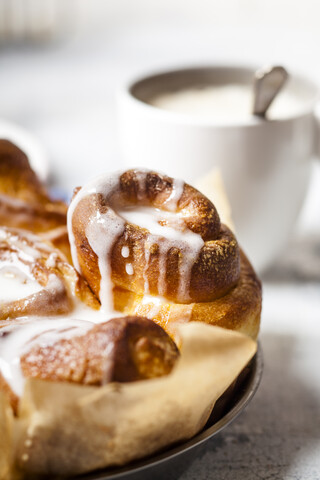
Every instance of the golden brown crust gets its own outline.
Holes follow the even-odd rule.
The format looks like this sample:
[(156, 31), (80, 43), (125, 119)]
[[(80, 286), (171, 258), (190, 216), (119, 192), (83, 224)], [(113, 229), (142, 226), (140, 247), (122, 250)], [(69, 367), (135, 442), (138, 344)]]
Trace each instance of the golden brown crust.
[(63, 224), (63, 226), (58, 227), (43, 233), (39, 233), (39, 236), (46, 242), (52, 244), (56, 248), (61, 251), (71, 265), (72, 265), (72, 259), (71, 255), (69, 239), (68, 235), (67, 226)]
[(229, 329), (241, 332), (255, 339), (257, 338), (259, 330), (262, 301), (262, 296), (261, 283), (244, 253), (241, 250), (241, 270), (239, 282), (229, 293), (213, 302), (198, 302), (187, 305), (172, 303), (158, 303), (156, 296), (153, 303), (151, 296), (149, 301), (142, 303), (143, 297), (138, 295), (135, 296), (122, 290), (116, 290), (116, 295), (118, 307), (128, 314), (142, 315), (152, 319), (166, 330), (170, 334), (174, 336), (176, 323), (195, 321), (199, 321)]
[[(174, 188), (174, 179), (168, 176), (152, 171), (133, 169), (121, 174), (119, 180), (119, 190), (117, 190), (107, 200), (106, 207), (108, 204), (113, 208), (139, 205), (150, 206), (166, 210), (171, 210), (168, 204)], [(220, 221), (218, 213), (213, 205), (206, 197), (193, 187), (184, 183), (182, 194), (178, 200), (175, 210), (184, 221), (187, 227), (194, 232), (200, 234), (204, 241), (214, 239), (220, 234)]]
[(63, 202), (57, 201), (52, 201), (49, 197), (44, 187), (32, 169), (26, 156), (17, 146), (6, 140), (0, 139), (0, 225), (17, 228), (23, 228), (36, 233), (43, 232), (66, 224), (66, 216), (67, 206)]
[(12, 390), (0, 372), (0, 392), (4, 392), (8, 398), (10, 404), (14, 412), (17, 412), (19, 403), (19, 398)]
[(129, 317), (115, 318), (104, 323), (96, 325), (84, 335), (61, 340), (47, 347), (35, 346), (26, 354), (21, 357), (21, 365), (24, 376), (54, 381), (60, 381), (91, 385), (103, 385), (110, 382), (129, 382), (166, 375), (171, 371), (179, 355), (177, 347), (164, 330), (153, 322), (144, 317)]
[[(166, 292), (160, 291), (158, 279), (162, 269), (161, 251), (159, 237), (152, 236), (151, 242), (149, 230), (125, 221), (123, 231), (115, 240), (111, 253), (111, 259), (105, 258), (106, 263), (111, 261), (112, 279), (114, 285), (140, 294), (144, 293), (147, 278), (149, 292), (154, 295), (160, 294), (172, 301), (180, 301), (181, 303), (211, 301), (226, 294), (238, 281), (240, 268), (238, 244), (232, 232), (226, 227), (221, 225), (219, 217), (213, 204), (199, 192), (188, 184), (184, 184), (183, 190), (175, 208), (180, 228), (188, 229), (202, 237), (204, 244), (192, 267), (187, 300), (179, 296), (180, 266), (184, 259), (184, 252), (173, 243), (171, 248), (167, 248), (165, 271)], [(120, 175), (117, 187), (107, 194), (97, 192), (81, 198), (74, 210), (72, 218), (72, 227), (79, 263), (82, 273), (97, 296), (100, 294), (100, 281), (99, 260), (92, 248), (87, 237), (87, 227), (98, 214), (102, 216), (111, 211), (117, 218), (117, 209), (134, 205), (151, 206), (164, 211), (169, 210), (168, 203), (174, 188), (174, 179), (154, 172), (130, 170)], [(129, 257), (124, 259), (121, 253), (123, 247), (129, 248)], [(133, 266), (133, 273), (129, 276), (125, 269), (128, 262)]]
[(74, 297), (78, 298), (93, 308), (98, 309), (100, 305), (83, 278), (79, 276), (72, 266), (68, 264), (62, 253), (45, 243), (38, 237), (21, 230), (0, 227), (0, 267), (10, 265), (19, 271), (28, 271), (30, 276), (34, 278), (42, 288), (39, 292), (19, 300), (7, 302), (0, 302), (0, 320), (8, 320), (27, 315), (37, 315), (41, 316), (66, 314), (74, 309)]
[[(129, 316), (130, 317), (115, 318), (104, 323), (95, 325), (84, 334), (68, 338), (64, 338), (45, 346), (36, 344), (27, 352), (20, 357), (21, 370), (25, 378), (36, 378), (44, 380), (99, 386), (112, 382), (130, 382), (163, 376), (169, 374), (174, 366), (179, 356), (179, 352), (175, 344), (164, 330), (154, 322), (143, 317)], [(0, 390), (8, 394), (13, 409), (16, 413), (19, 400), (8, 384), (0, 373)], [(0, 335), (10, 335), (10, 332), (0, 331)]]

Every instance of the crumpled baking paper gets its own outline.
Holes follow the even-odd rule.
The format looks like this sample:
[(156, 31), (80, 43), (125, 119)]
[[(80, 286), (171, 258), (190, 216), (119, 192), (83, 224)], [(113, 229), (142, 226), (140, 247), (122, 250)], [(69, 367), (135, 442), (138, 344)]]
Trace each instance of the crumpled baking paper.
[[(27, 380), (18, 418), (14, 422), (15, 443), (14, 450), (15, 465), (23, 472), (30, 472), (48, 475), (74, 475), (105, 467), (125, 464), (133, 460), (150, 455), (162, 448), (191, 437), (203, 428), (216, 401), (239, 374), (256, 352), (256, 344), (252, 339), (236, 332), (196, 322), (177, 327), (181, 338), (181, 356), (172, 373), (166, 377), (126, 384), (113, 383), (102, 387), (90, 387), (65, 383), (57, 383), (31, 379)], [(1, 417), (1, 438), (5, 435), (10, 436), (8, 422)], [(0, 464), (4, 471), (10, 463), (10, 456), (5, 455)]]

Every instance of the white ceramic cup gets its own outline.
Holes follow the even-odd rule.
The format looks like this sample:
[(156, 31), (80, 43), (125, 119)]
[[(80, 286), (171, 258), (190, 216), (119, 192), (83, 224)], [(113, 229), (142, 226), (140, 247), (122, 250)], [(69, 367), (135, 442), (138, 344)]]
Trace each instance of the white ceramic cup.
[(160, 93), (192, 87), (200, 83), (208, 85), (223, 85), (232, 83), (251, 84), (254, 72), (252, 68), (216, 66), (186, 69), (145, 76), (131, 82), (121, 90), (118, 99), (118, 123), (120, 142), (126, 167), (145, 167), (162, 171), (196, 185), (198, 179), (216, 167), (220, 168), (230, 202), (238, 239), (257, 269), (261, 271), (271, 264), (287, 243), (306, 194), (313, 155), (318, 154), (319, 142), (314, 112), (317, 99), (317, 88), (310, 80), (292, 75), (286, 89), (298, 97), (302, 107), (293, 114), (274, 120), (266, 120), (252, 116), (246, 120), (226, 123), (171, 112), (149, 105), (148, 101)]

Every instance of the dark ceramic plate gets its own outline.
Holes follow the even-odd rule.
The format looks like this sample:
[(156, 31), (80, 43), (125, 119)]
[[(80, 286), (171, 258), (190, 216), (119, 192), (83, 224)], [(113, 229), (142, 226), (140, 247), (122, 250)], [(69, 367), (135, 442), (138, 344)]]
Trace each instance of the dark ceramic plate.
[(177, 479), (190, 465), (196, 457), (200, 450), (208, 440), (216, 435), (240, 414), (245, 408), (253, 397), (259, 385), (261, 379), (263, 367), (263, 361), (261, 347), (259, 344), (257, 353), (248, 365), (242, 372), (237, 379), (229, 388), (217, 402), (208, 421), (203, 430), (191, 439), (183, 443), (178, 444), (155, 455), (119, 468), (106, 469), (88, 474), (76, 477), (79, 480), (152, 480), (163, 479), (170, 480)]

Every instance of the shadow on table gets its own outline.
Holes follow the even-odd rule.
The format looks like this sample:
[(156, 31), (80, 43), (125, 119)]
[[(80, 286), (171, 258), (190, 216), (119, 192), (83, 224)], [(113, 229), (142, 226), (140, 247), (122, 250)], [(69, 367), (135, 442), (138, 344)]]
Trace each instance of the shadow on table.
[(287, 247), (285, 251), (270, 269), (263, 274), (262, 281), (277, 283), (290, 282), (320, 282), (320, 235), (310, 235), (308, 236), (294, 239)]
[[(298, 340), (289, 336), (268, 334), (262, 337), (262, 345), (264, 353), (265, 367), (262, 381), (256, 396), (241, 417), (218, 436), (207, 443), (201, 454), (181, 480), (200, 480), (215, 479), (220, 480), (293, 479), (317, 478), (320, 470), (320, 420), (319, 376), (317, 367), (312, 360), (312, 354), (318, 347), (319, 339), (308, 336)], [(310, 352), (303, 358), (303, 352)]]

